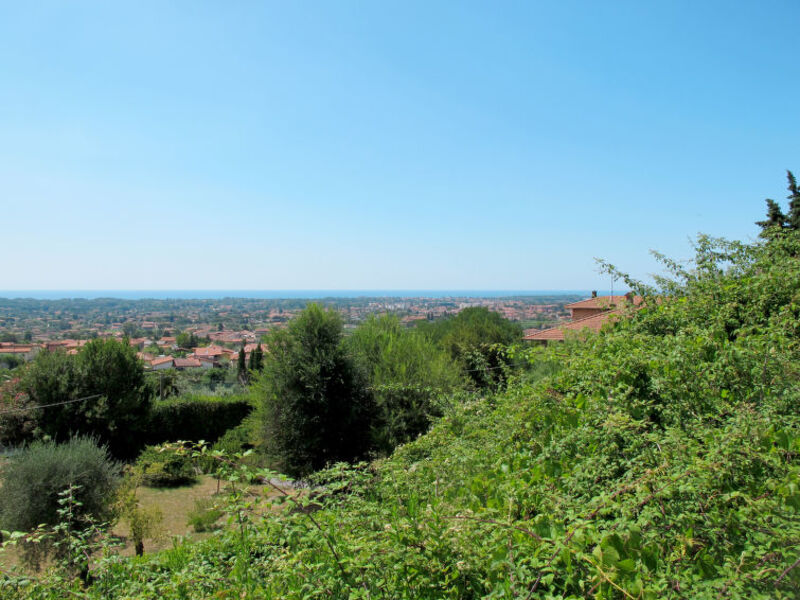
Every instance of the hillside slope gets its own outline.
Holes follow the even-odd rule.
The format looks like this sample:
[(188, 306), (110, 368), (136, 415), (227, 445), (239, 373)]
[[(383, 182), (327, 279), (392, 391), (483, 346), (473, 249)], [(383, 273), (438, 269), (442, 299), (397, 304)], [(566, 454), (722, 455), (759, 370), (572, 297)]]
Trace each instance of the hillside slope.
[(537, 381), (523, 376), (499, 396), (460, 403), (428, 434), (397, 450), (391, 458), (355, 468), (337, 467), (319, 475), (327, 490), (316, 498), (322, 509), (277, 511), (266, 518), (245, 517), (243, 498), (232, 510), (234, 528), (205, 543), (178, 545), (172, 550), (138, 560), (110, 560), (97, 568), (92, 586), (61, 581), (59, 591), (46, 576), (40, 583), (6, 577), (2, 597), (19, 598), (193, 598), (796, 598), (800, 593), (800, 408), (798, 404), (798, 345), (800, 330), (800, 237), (790, 232), (765, 244), (747, 245), (700, 239), (696, 269), (677, 272), (663, 297), (648, 296), (643, 307), (599, 336), (543, 351), (521, 351), (534, 366), (559, 363), (558, 374)]

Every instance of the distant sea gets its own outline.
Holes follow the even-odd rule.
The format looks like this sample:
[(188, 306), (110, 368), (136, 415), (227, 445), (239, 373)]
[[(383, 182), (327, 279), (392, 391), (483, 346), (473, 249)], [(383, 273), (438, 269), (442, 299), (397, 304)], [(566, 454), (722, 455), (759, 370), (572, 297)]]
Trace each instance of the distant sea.
[[(235, 298), (268, 299), (312, 299), (335, 298), (362, 298), (366, 297), (385, 298), (462, 298), (466, 297), (479, 298), (493, 298), (517, 296), (590, 295), (592, 291), (586, 290), (4, 290), (0, 290), (0, 298), (29, 298), (43, 300), (51, 300), (73, 298), (89, 299), (108, 298), (133, 300), (146, 299), (212, 299)], [(599, 295), (609, 294), (609, 290), (598, 290)], [(617, 295), (625, 291), (614, 290)]]

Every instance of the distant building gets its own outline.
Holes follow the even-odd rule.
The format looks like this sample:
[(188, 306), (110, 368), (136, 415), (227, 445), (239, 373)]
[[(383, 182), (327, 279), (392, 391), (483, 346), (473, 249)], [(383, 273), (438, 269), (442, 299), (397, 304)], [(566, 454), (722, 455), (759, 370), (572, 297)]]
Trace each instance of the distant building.
[(36, 354), (40, 347), (29, 344), (20, 344), (5, 342), (0, 344), (0, 354), (8, 354), (17, 356), (22, 358), (25, 360), (30, 360)]
[(167, 336), (161, 338), (157, 341), (157, 345), (161, 347), (173, 349), (177, 349), (176, 338), (174, 337), (165, 337)]
[(178, 370), (183, 370), (191, 368), (202, 368), (203, 366), (202, 361), (194, 358), (174, 358), (174, 368)]
[(215, 345), (211, 345), (207, 347), (197, 347), (189, 357), (201, 361), (201, 366), (205, 368), (210, 368), (216, 366), (220, 366), (222, 359), (230, 357), (234, 355), (234, 351), (230, 349)]
[(543, 330), (527, 330), (522, 340), (538, 343), (546, 344), (553, 341), (564, 341), (569, 332), (575, 332), (588, 331), (594, 333), (599, 332), (604, 324), (621, 316), (621, 307), (630, 306), (637, 306), (641, 304), (642, 298), (631, 293), (625, 295), (603, 296), (597, 296), (596, 292), (592, 292), (592, 297), (585, 300), (565, 305), (570, 311), (572, 320), (558, 326)]
[(171, 356), (163, 356), (152, 359), (149, 363), (151, 370), (164, 370), (173, 368), (176, 360)]

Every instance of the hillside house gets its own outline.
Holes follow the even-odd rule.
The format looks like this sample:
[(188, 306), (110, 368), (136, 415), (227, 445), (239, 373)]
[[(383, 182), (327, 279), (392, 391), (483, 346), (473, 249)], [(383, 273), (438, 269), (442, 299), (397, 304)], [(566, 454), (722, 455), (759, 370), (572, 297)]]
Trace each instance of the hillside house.
[(171, 356), (161, 356), (151, 360), (149, 364), (151, 370), (164, 370), (173, 368), (175, 359)]
[(603, 296), (597, 296), (597, 292), (592, 292), (592, 297), (584, 300), (566, 305), (571, 314), (571, 320), (558, 326), (543, 330), (527, 330), (522, 340), (544, 344), (555, 341), (564, 341), (569, 332), (577, 333), (586, 331), (596, 333), (600, 331), (605, 324), (614, 319), (619, 318), (622, 313), (622, 308), (629, 306), (639, 306), (643, 299), (630, 293), (625, 295)]
[(215, 345), (211, 345), (207, 347), (200, 347), (194, 348), (193, 353), (188, 357), (199, 360), (204, 368), (210, 368), (216, 366), (220, 366), (224, 358), (229, 358), (234, 354), (233, 350)]
[(202, 368), (203, 366), (202, 361), (194, 358), (174, 358), (174, 368), (178, 370), (182, 370), (194, 368)]

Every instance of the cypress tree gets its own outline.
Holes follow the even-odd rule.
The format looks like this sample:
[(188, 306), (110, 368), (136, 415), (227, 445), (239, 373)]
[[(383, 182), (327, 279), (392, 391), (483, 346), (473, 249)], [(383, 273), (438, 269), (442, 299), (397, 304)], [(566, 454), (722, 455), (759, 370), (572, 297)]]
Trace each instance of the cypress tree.
[(255, 370), (260, 372), (263, 368), (263, 352), (260, 342), (256, 348), (254, 352), (256, 359)]
[(255, 349), (250, 353), (250, 354), (248, 367), (249, 371), (256, 371), (257, 369), (257, 355)]
[(247, 372), (244, 343), (239, 351), (237, 363), (237, 374), (239, 379), (242, 383), (246, 383), (247, 379)]

